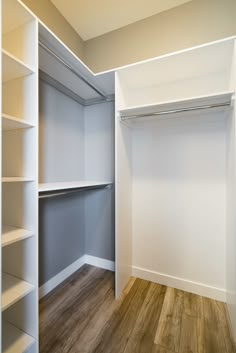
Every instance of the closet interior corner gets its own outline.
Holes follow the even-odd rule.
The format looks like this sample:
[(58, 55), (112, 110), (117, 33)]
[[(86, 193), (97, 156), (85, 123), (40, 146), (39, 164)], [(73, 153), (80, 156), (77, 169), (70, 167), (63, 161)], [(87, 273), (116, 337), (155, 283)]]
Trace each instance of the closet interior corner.
[(1, 313), (1, 335), (2, 353), (39, 353), (39, 300), (48, 294), (72, 274), (86, 264), (114, 271), (115, 285), (114, 298), (118, 299), (132, 276), (152, 282), (227, 303), (230, 316), (236, 329), (236, 223), (235, 219), (236, 195), (236, 113), (235, 102), (236, 80), (236, 37), (227, 38), (129, 65), (96, 75), (45, 25), (19, 0), (2, 0), (2, 43), (1, 172)]

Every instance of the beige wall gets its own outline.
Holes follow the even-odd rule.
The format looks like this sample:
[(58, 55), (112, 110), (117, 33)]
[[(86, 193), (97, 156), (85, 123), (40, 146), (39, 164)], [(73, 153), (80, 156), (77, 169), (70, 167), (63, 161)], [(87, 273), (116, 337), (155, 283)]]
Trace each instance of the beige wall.
[(97, 72), (124, 65), (174, 51), (233, 35), (236, 35), (236, 0), (192, 0), (194, 1), (181, 6), (127, 26), (120, 29), (90, 40), (85, 43), (86, 64), (93, 70)]
[(28, 6), (31, 11), (34, 12), (37, 17), (51, 30), (78, 56), (83, 60), (85, 59), (84, 42), (81, 38), (56, 8), (49, 0), (20, 0), (27, 6)]
[(106, 70), (154, 57), (159, 55), (197, 45), (229, 36), (236, 35), (236, 0), (195, 0), (183, 5), (127, 26), (96, 38), (84, 42), (51, 2), (50, 0), (21, 0), (75, 53), (94, 71), (97, 72)]

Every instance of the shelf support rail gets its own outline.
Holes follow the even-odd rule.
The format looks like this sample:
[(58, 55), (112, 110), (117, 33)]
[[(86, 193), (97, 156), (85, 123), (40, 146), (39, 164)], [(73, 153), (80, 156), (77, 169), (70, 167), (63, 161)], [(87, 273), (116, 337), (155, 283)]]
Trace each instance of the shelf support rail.
[(88, 187), (80, 189), (70, 190), (63, 191), (59, 192), (52, 192), (50, 193), (46, 192), (40, 195), (39, 194), (39, 199), (43, 199), (48, 198), (57, 197), (66, 195), (80, 192), (96, 190), (103, 189), (112, 189), (112, 185), (105, 185), (107, 186), (103, 186), (97, 187), (99, 186), (92, 187)]
[(90, 82), (76, 71), (67, 63), (61, 58), (51, 49), (44, 43), (40, 40), (39, 41), (39, 46), (46, 51), (52, 56), (59, 62), (75, 75), (78, 78), (82, 81), (93, 90), (98, 94), (105, 100), (108, 101), (110, 100), (99, 88), (95, 87), (95, 85)]
[(121, 115), (120, 119), (123, 121), (132, 119), (149, 117), (156, 116), (166, 115), (178, 113), (193, 111), (208, 109), (217, 108), (228, 106), (231, 106), (232, 101), (226, 101), (228, 102), (219, 103), (208, 105), (197, 106), (193, 107), (183, 108), (171, 110), (160, 111), (148, 113), (143, 113), (132, 115)]

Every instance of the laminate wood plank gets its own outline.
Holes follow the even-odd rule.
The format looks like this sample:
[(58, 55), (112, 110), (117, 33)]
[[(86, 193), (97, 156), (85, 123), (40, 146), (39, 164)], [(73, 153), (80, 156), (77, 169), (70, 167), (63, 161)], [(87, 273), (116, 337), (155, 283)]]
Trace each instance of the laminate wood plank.
[(98, 343), (104, 327), (114, 312), (118, 311), (122, 302), (125, 298), (125, 297), (129, 292), (133, 285), (136, 279), (133, 276), (129, 281), (123, 292), (121, 296), (118, 300), (114, 300), (114, 288), (111, 288), (102, 302), (99, 303), (99, 306), (92, 320), (90, 320), (88, 324), (84, 329), (80, 336), (77, 337), (77, 341), (68, 353), (88, 353), (93, 351)]
[(159, 345), (153, 344), (152, 350), (149, 352), (147, 353), (175, 353), (175, 352), (168, 350)]
[(55, 329), (53, 330), (46, 326), (41, 334), (44, 339), (41, 340), (41, 348), (43, 353), (60, 352), (68, 352), (81, 332), (82, 332), (89, 320), (92, 320), (93, 313), (96, 311), (101, 300), (106, 294), (111, 287), (114, 288), (113, 282), (114, 280), (114, 276), (111, 272), (99, 269), (96, 269), (92, 276), (88, 276), (88, 280), (84, 282), (80, 289), (75, 285), (77, 289), (73, 288), (72, 293), (73, 298), (68, 297), (65, 301), (63, 310), (59, 310), (49, 322), (54, 325)]
[(224, 303), (219, 302), (208, 298), (203, 298), (204, 316), (205, 346), (206, 352), (218, 353), (222, 352), (227, 353), (234, 353), (234, 346), (232, 342), (226, 315), (225, 310)]
[(173, 288), (168, 287), (166, 291), (165, 297), (161, 314), (155, 338), (155, 344), (159, 345), (174, 352), (179, 352), (180, 339), (181, 329), (181, 321), (183, 312), (184, 300), (184, 292)]
[(140, 311), (146, 296), (146, 295), (151, 283), (143, 280), (137, 279), (130, 290), (125, 299), (122, 303), (118, 311), (114, 313), (104, 328), (103, 332), (97, 345), (93, 351), (93, 353), (123, 353), (126, 346), (132, 334), (137, 317)]
[(186, 292), (184, 292), (184, 313), (191, 316), (203, 318), (203, 304), (202, 297), (198, 295)]
[(163, 303), (166, 290), (166, 287), (157, 284), (151, 283), (149, 288), (145, 299), (137, 319), (133, 332), (132, 336), (128, 342), (126, 347), (123, 353), (131, 353), (135, 352), (140, 353), (145, 353), (150, 351), (153, 345)]
[(47, 353), (233, 353), (233, 341), (230, 332), (226, 309), (224, 304), (216, 301), (191, 294), (138, 279), (132, 278), (117, 302), (114, 297), (114, 273), (86, 265), (40, 301), (40, 353)]
[(205, 353), (204, 342), (204, 324), (203, 319), (185, 314), (183, 314), (182, 319), (181, 333), (180, 344), (179, 352), (184, 353), (190, 353), (188, 352), (197, 353)]

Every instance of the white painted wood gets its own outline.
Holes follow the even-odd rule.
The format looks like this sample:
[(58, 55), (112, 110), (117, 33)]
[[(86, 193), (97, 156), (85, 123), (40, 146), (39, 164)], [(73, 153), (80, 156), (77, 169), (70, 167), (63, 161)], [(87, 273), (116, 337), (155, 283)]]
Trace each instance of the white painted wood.
[(172, 276), (161, 273), (154, 271), (134, 266), (133, 265), (132, 272), (133, 276), (153, 282), (182, 290), (199, 295), (206, 297), (224, 302), (226, 301), (226, 292), (224, 288), (218, 288), (210, 286), (200, 283), (191, 281), (177, 277)]
[[(132, 234), (132, 266), (146, 279), (154, 278), (174, 279), (171, 284), (178, 286), (186, 285), (187, 290), (200, 294), (206, 289), (206, 295), (225, 300), (226, 284), (226, 207), (226, 142), (228, 138), (226, 123), (232, 112), (233, 103), (228, 109), (214, 109), (151, 119), (146, 118), (120, 122), (118, 115), (141, 114), (150, 112), (212, 104), (233, 98), (235, 87), (232, 83), (231, 73), (234, 39), (227, 40), (158, 58), (145, 63), (135, 65), (119, 70), (116, 76), (116, 109), (117, 113), (116, 140), (116, 251), (129, 248), (129, 239), (127, 235)], [(122, 262), (116, 254), (118, 264), (116, 265), (118, 286), (121, 278), (119, 267)], [(235, 163), (235, 152), (233, 148), (232, 157)]]
[[(38, 124), (37, 118), (38, 112), (38, 108), (36, 112), (38, 104), (35, 96), (37, 92), (38, 86), (37, 82), (38, 72), (27, 76), (22, 77), (18, 79), (6, 82), (3, 84), (2, 91), (3, 97), (2, 95), (3, 112), (8, 115), (17, 117), (25, 120), (34, 125)], [(12, 104), (12, 97), (14, 97), (14, 104)]]
[[(181, 109), (189, 109), (196, 107), (207, 106), (226, 103), (230, 101), (233, 105), (234, 91), (229, 92), (221, 92), (216, 94), (212, 94), (205, 96), (193, 97), (186, 99), (172, 101), (148, 105), (131, 107), (124, 109), (120, 110), (120, 115), (125, 117), (127, 116), (139, 114), (149, 114), (161, 112), (165, 111), (169, 111)], [(177, 116), (171, 113), (170, 115), (162, 116), (144, 117), (142, 121), (142, 118), (125, 120), (125, 123), (132, 127), (147, 126), (145, 123), (149, 120), (158, 119), (163, 119), (166, 117)], [(221, 107), (216, 109), (223, 111), (228, 107)], [(179, 113), (179, 116), (186, 115), (187, 111), (183, 113)], [(194, 113), (190, 111), (189, 115), (191, 116)], [(208, 112), (211, 112), (210, 107)]]
[(2, 341), (5, 352), (22, 352), (29, 351), (33, 353), (38, 353), (38, 247), (37, 243), (38, 221), (38, 95), (38, 25), (34, 17), (17, 0), (3, 0), (3, 25), (2, 58), (3, 62), (2, 93), (3, 106), (1, 110), (2, 136), (2, 208), (3, 227), (2, 232), (2, 276), (3, 280), (2, 301), (3, 319), (8, 322), (4, 327)]
[(35, 342), (34, 338), (7, 322), (3, 322), (3, 336), (4, 338), (2, 350), (3, 353), (23, 353), (27, 351), (33, 344)]
[(2, 49), (2, 78), (3, 82), (5, 82), (13, 80), (19, 78), (23, 76), (29, 75), (33, 73), (33, 69), (11, 54), (6, 51)]
[(10, 245), (14, 243), (25, 239), (32, 236), (33, 234), (33, 232), (31, 231), (26, 229), (22, 229), (6, 225), (3, 225), (2, 228), (2, 247), (4, 247)]
[(81, 257), (63, 270), (53, 277), (39, 288), (39, 297), (40, 299), (46, 295), (50, 292), (75, 272), (80, 269), (83, 265), (88, 264), (94, 266), (112, 271), (114, 271), (115, 267), (115, 265), (113, 261), (111, 261), (93, 256), (87, 255), (85, 253), (85, 255)]
[(90, 265), (104, 269), (115, 272), (115, 262), (113, 261), (108, 260), (104, 259), (94, 256), (89, 255), (85, 255), (85, 263)]
[(19, 59), (19, 60), (35, 70), (37, 69), (36, 65), (37, 61), (36, 55), (36, 51), (32, 49), (32, 44), (35, 40), (36, 31), (35, 20), (30, 20), (32, 21), (11, 31), (4, 34), (2, 40), (2, 46), (7, 52), (12, 54), (15, 57)]
[(5, 34), (14, 30), (17, 28), (22, 26), (32, 21), (33, 17), (25, 8), (18, 3), (18, 1), (12, 0), (2, 0), (2, 11), (4, 15), (2, 18), (2, 33)]
[(38, 321), (37, 312), (34, 310), (37, 297), (38, 297), (38, 291), (35, 287), (35, 289), (11, 306), (6, 310), (2, 314), (3, 320), (8, 322), (34, 338), (36, 343), (31, 348), (30, 352), (36, 352), (38, 348), (38, 337), (37, 333)]
[(39, 184), (38, 191), (41, 192), (62, 190), (73, 189), (81, 189), (89, 187), (94, 187), (99, 186), (97, 187), (103, 186), (107, 186), (111, 184), (111, 182), (99, 181), (75, 181), (73, 182), (67, 182), (47, 183), (43, 183)]
[(86, 265), (86, 255), (83, 256), (77, 260), (60, 272), (55, 276), (45, 283), (39, 288), (39, 297), (40, 299), (44, 296), (46, 295), (75, 272), (81, 268), (85, 263)]
[(34, 149), (29, 146), (34, 146), (35, 142), (36, 134), (36, 128), (30, 129), (24, 129), (5, 131), (2, 135), (2, 173), (3, 177), (22, 177), (26, 178), (30, 180), (37, 178), (35, 170), (35, 166), (33, 162), (35, 156)]
[(16, 130), (20, 129), (24, 129), (29, 128), (34, 126), (34, 125), (29, 123), (25, 120), (15, 117), (2, 113), (2, 130), (5, 131)]
[[(234, 336), (236, 342), (236, 256), (235, 252), (236, 246), (236, 239), (235, 235), (236, 231), (236, 221), (235, 217), (236, 201), (236, 131), (236, 108), (235, 103), (231, 114), (229, 115), (227, 123), (227, 133), (226, 137), (227, 141), (227, 221), (226, 256), (227, 261), (226, 268), (227, 273), (226, 277), (227, 299), (227, 304), (231, 320), (232, 328)], [(235, 43), (234, 50), (234, 54), (232, 59), (231, 72), (231, 86), (236, 92), (236, 41)]]
[[(146, 105), (190, 98), (199, 96), (215, 94), (229, 90), (230, 76), (230, 67), (233, 49), (233, 39), (223, 41), (195, 48), (191, 50), (174, 53), (172, 55), (158, 58), (154, 60), (129, 67), (119, 70), (119, 75), (121, 83), (118, 93), (117, 102), (119, 110), (135, 106), (137, 101), (139, 106)], [(211, 60), (214, 56), (214, 61)]]
[[(109, 95), (114, 94), (114, 71), (107, 73), (99, 75), (95, 75), (70, 49), (43, 24), (41, 23), (39, 28), (40, 34), (40, 40), (55, 51), (57, 55), (62, 58), (77, 72), (87, 79), (93, 84), (100, 89), (106, 94)], [(87, 86), (81, 81), (76, 78), (64, 67), (53, 59), (41, 48), (39, 52), (40, 58), (39, 62), (40, 64), (40, 68), (43, 72), (47, 73), (52, 77), (63, 84), (70, 89), (81, 96), (85, 99), (93, 98), (97, 98), (100, 96)]]
[(33, 285), (27, 282), (13, 276), (3, 273), (2, 276), (2, 311), (6, 310), (8, 308), (22, 298), (32, 291), (35, 287)]
[(33, 179), (32, 178), (22, 177), (2, 177), (2, 183), (11, 183), (22, 182), (26, 182), (33, 181)]
[[(115, 247), (116, 255), (115, 257), (116, 261), (115, 275), (116, 274), (115, 284), (116, 298), (118, 298), (125, 287), (132, 273), (132, 194), (132, 180), (131, 157), (131, 130), (123, 124), (120, 124), (119, 115), (117, 112), (115, 126), (115, 142), (116, 146), (115, 159), (115, 200), (116, 218), (115, 225), (116, 243)], [(118, 79), (118, 75), (116, 75), (116, 91), (118, 88), (119, 83)]]

